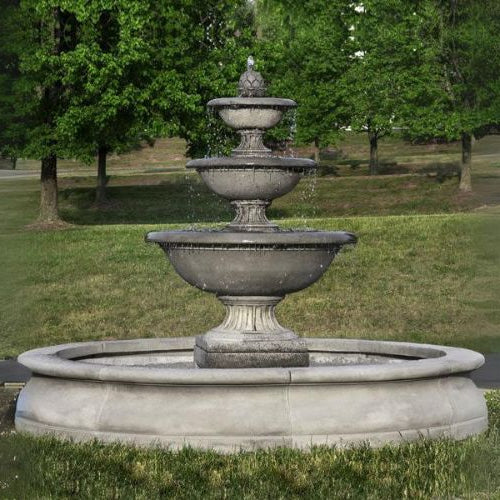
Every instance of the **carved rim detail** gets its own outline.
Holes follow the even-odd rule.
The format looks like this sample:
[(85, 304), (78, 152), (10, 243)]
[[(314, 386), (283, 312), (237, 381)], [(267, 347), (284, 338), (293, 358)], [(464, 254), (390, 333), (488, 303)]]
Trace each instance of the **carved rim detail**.
[(340, 250), (341, 245), (327, 244), (313, 244), (309, 245), (299, 244), (294, 245), (288, 244), (247, 244), (243, 243), (237, 244), (219, 244), (175, 243), (158, 243), (162, 248), (168, 250), (188, 250), (192, 251), (201, 250), (226, 251), (270, 251), (274, 252), (279, 251), (326, 251), (336, 253)]

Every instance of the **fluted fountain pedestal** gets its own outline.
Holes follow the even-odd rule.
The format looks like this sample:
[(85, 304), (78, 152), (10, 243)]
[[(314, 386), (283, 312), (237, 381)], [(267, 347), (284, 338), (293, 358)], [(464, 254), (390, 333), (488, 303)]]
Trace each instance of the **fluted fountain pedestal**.
[(270, 201), (264, 200), (237, 200), (230, 203), (235, 209), (236, 215), (233, 221), (227, 225), (227, 230), (244, 231), (248, 232), (255, 231), (267, 232), (276, 231), (279, 229), (278, 225), (274, 224), (267, 219), (266, 212), (266, 208), (270, 205)]
[(294, 332), (280, 325), (275, 316), (275, 307), (284, 297), (266, 297), (262, 296), (252, 297), (224, 296), (218, 298), (226, 307), (226, 316), (224, 320), (219, 326), (196, 338), (194, 353), (195, 363), (201, 368), (264, 368), (276, 366), (285, 367), (292, 367), (309, 366), (309, 357), (306, 342), (298, 337)]

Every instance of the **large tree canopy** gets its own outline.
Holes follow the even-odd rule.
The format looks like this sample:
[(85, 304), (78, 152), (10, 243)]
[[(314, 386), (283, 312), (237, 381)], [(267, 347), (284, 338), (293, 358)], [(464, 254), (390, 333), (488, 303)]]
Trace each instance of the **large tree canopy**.
[(153, 29), (148, 11), (148, 2), (116, 1), (104, 6), (102, 1), (72, 2), (76, 42), (72, 48), (60, 55), (60, 62), (63, 69), (62, 84), (68, 91), (68, 101), (57, 121), (57, 133), (67, 149), (66, 154), (88, 161), (98, 154), (98, 178), (97, 201), (102, 203), (105, 199), (106, 167), (106, 155), (110, 152), (127, 150), (151, 135), (148, 126), (148, 102), (154, 67), (148, 35)]
[(58, 133), (58, 119), (64, 113), (70, 89), (64, 88), (62, 82), (64, 69), (60, 59), (63, 53), (73, 48), (75, 42), (74, 31), (74, 18), (55, 3), (47, 0), (22, 0), (15, 21), (20, 21), (15, 26), (20, 39), (16, 47), (20, 71), (20, 90), (17, 95), (16, 111), (19, 115), (19, 121), (25, 128), (25, 141), (22, 153), (28, 157), (41, 159), (41, 186), (40, 219), (45, 222), (57, 222), (59, 218), (57, 208), (57, 158), (64, 155), (66, 148)]
[[(377, 171), (377, 141), (397, 126), (405, 129), (409, 137), (461, 139), (463, 146), (461, 189), (470, 190), (471, 141), (497, 125), (500, 112), (500, 55), (498, 37), (500, 26), (500, 4), (495, 0), (385, 0), (309, 0), (297, 3), (290, 0), (208, 0), (202, 3), (185, 0), (159, 2), (148, 0), (5, 0), (0, 7), (0, 111), (5, 118), (0, 126), (0, 152), (14, 157), (20, 154), (42, 160), (41, 219), (57, 220), (57, 157), (76, 157), (88, 161), (99, 155), (98, 199), (104, 197), (107, 153), (123, 151), (159, 136), (178, 135), (187, 140), (189, 155), (201, 156), (232, 137), (229, 130), (207, 116), (205, 104), (212, 97), (235, 94), (237, 81), (249, 54), (255, 54), (258, 68), (271, 83), (268, 94), (291, 97), (299, 103), (296, 119), (297, 141), (323, 147), (333, 142), (345, 127), (369, 133), (372, 173)], [(286, 127), (271, 132), (271, 139), (287, 139)]]
[[(201, 4), (197, 2), (177, 2), (183, 6), (176, 13), (172, 12), (171, 2), (159, 2), (157, 8), (164, 11), (163, 18), (167, 20), (158, 35), (157, 52), (159, 60), (164, 64), (164, 70), (158, 74), (157, 86), (159, 91), (155, 93), (154, 106), (173, 114), (178, 128), (175, 132), (187, 141), (189, 156), (205, 156), (211, 150), (216, 150), (235, 136), (218, 120), (212, 120), (206, 109), (207, 102), (215, 97), (236, 95), (239, 76), (245, 69), (247, 57), (250, 55), (253, 41), (253, 7), (247, 0), (210, 0)], [(171, 95), (161, 89), (170, 88), (169, 79), (176, 79), (178, 83), (176, 88), (181, 98)], [(165, 39), (172, 41), (167, 44), (163, 43)], [(179, 15), (183, 22), (180, 26)]]
[[(2, 62), (8, 55), (16, 63), (12, 71), (19, 83), (14, 102), (7, 104), (16, 111), (23, 131), (16, 136), (23, 138), (22, 151), (24, 155), (42, 160), (42, 189), (40, 218), (46, 221), (57, 221), (57, 157), (74, 157), (89, 161), (98, 154), (99, 174), (98, 199), (104, 196), (106, 155), (110, 152), (127, 150), (145, 139), (175, 134), (186, 138), (191, 153), (205, 153), (214, 131), (208, 127), (205, 102), (228, 88), (228, 80), (235, 84), (247, 57), (252, 11), (246, 0), (208, 0), (202, 4), (185, 0), (158, 2), (151, 0), (21, 0), (19, 7), (15, 5), (4, 24), (12, 26), (18, 40), (12, 54), (0, 54)], [(0, 137), (6, 138), (2, 146), (13, 146), (14, 140), (0, 130)], [(11, 84), (11, 80), (0, 80), (0, 89)], [(0, 108), (6, 106), (0, 98)]]
[(97, 201), (104, 201), (106, 153), (129, 149), (144, 139), (151, 141), (154, 137), (180, 135), (186, 139), (191, 153), (205, 152), (209, 139), (204, 103), (225, 87), (228, 80), (235, 75), (237, 57), (246, 35), (245, 3), (230, 1), (208, 1), (201, 4), (190, 2), (116, 1), (111, 8), (104, 9), (100, 0), (85, 2), (85, 8), (76, 14), (79, 25), (79, 43), (75, 49), (64, 56), (64, 64), (67, 69), (63, 83), (72, 89), (69, 107), (59, 121), (60, 133), (73, 145), (72, 154), (84, 158), (98, 154), (99, 176)]
[(354, 2), (347, 0), (293, 2), (289, 0), (261, 0), (256, 2), (258, 42), (257, 46), (265, 76), (271, 79), (273, 93), (291, 96), (299, 102), (297, 125), (299, 142), (314, 142), (318, 145), (331, 143), (341, 127), (367, 132), (370, 143), (370, 171), (376, 174), (378, 163), (377, 151), (379, 139), (400, 127), (409, 138), (462, 140), (463, 156), (460, 189), (470, 190), (470, 163), (472, 138), (498, 128), (500, 84), (500, 3), (495, 0), (369, 0)]

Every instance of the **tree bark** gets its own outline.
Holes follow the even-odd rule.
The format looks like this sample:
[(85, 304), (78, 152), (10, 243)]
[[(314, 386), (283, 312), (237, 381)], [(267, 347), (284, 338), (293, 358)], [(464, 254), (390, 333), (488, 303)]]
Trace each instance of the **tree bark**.
[[(57, 166), (57, 158), (56, 153), (52, 152), (41, 159), (41, 189), (39, 221), (43, 223), (49, 222), (59, 222), (58, 205)], [(49, 128), (53, 128), (53, 108), (57, 108), (57, 103), (60, 96), (60, 82), (58, 81), (43, 89), (43, 95), (42, 110), (45, 115), (45, 123)], [(59, 56), (61, 47), (61, 39), (60, 8), (56, 7), (52, 12), (53, 19), (52, 32), (52, 38), (53, 42), (52, 53)], [(55, 139), (49, 142), (54, 152)]]
[(97, 177), (96, 198), (96, 204), (103, 204), (107, 201), (106, 190), (107, 179), (106, 172), (107, 148), (102, 146), (98, 150), (98, 173)]
[(461, 137), (462, 143), (462, 157), (460, 179), (459, 187), (460, 191), (465, 192), (472, 192), (471, 173), (471, 167), (472, 145), (472, 138), (471, 134), (463, 132)]
[(319, 139), (315, 138), (314, 141), (314, 160), (319, 167), (320, 157)]
[(57, 158), (54, 154), (44, 158), (41, 160), (41, 196), (39, 220), (43, 222), (54, 222), (60, 220), (58, 213), (58, 199), (57, 176)]
[(379, 165), (378, 158), (378, 134), (369, 132), (368, 134), (369, 138), (370, 146), (370, 161), (369, 165), (370, 171), (370, 175), (374, 175), (378, 174)]

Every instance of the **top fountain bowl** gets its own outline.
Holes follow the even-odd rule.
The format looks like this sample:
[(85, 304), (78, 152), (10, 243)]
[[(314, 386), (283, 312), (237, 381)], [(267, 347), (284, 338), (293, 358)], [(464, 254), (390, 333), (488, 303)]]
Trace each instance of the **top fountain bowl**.
[(284, 112), (297, 106), (295, 101), (288, 99), (268, 97), (232, 97), (228, 98), (220, 98), (214, 99), (208, 102), (207, 106), (218, 111), (219, 115), (228, 126), (236, 130), (255, 129), (265, 130), (273, 127), (280, 122)]

